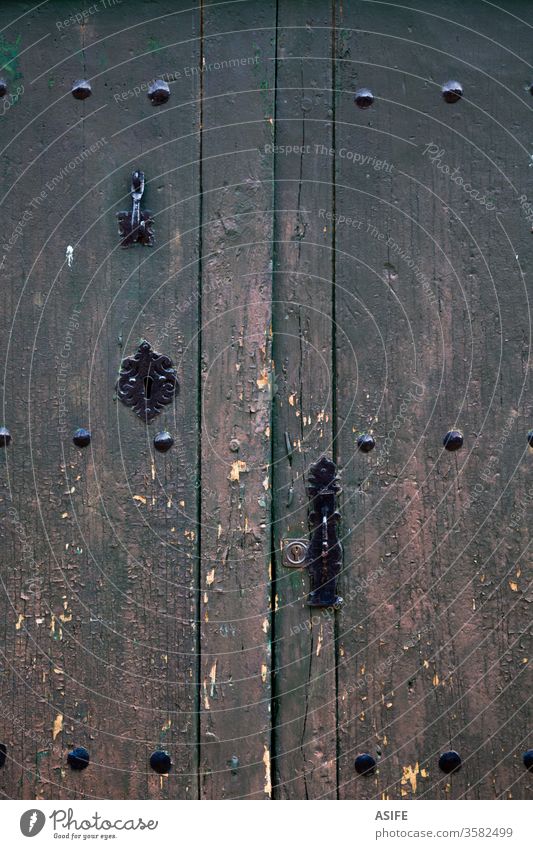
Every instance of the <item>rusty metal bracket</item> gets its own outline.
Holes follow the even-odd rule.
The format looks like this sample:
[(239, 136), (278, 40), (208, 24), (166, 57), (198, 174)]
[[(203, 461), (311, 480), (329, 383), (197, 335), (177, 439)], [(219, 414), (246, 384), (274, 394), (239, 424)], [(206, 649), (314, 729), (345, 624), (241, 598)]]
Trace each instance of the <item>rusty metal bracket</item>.
[(116, 213), (119, 225), (119, 233), (122, 247), (130, 247), (137, 243), (147, 246), (153, 246), (154, 242), (152, 214), (147, 210), (142, 211), (140, 207), (145, 185), (145, 177), (144, 172), (137, 170), (132, 173), (131, 189), (132, 207), (132, 212), (123, 211)]
[(342, 598), (336, 593), (336, 584), (342, 561), (342, 547), (338, 537), (337, 525), (340, 515), (336, 506), (337, 496), (341, 489), (335, 463), (330, 459), (324, 456), (310, 468), (308, 487), (309, 494), (312, 501), (312, 509), (309, 517), (311, 536), (306, 553), (305, 562), (310, 575), (310, 588), (308, 604), (313, 607), (339, 607), (342, 603)]

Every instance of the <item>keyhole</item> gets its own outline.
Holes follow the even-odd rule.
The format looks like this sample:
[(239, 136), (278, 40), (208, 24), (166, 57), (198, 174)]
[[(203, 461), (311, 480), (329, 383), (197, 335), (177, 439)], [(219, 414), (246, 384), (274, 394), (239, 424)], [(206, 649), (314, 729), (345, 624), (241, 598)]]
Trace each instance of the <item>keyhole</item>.
[(144, 377), (144, 393), (147, 400), (151, 399), (152, 388), (153, 384), (153, 379), (149, 376)]

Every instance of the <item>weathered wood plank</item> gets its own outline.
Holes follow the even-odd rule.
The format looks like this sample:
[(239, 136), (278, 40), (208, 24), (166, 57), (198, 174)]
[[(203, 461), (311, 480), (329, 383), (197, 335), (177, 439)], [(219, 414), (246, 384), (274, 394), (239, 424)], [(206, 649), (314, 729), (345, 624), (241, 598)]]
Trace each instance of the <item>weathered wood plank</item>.
[(269, 798), (271, 791), (270, 746), (270, 478), (272, 239), (272, 154), (264, 147), (272, 142), (275, 15), (275, 3), (254, 1), (227, 9), (211, 5), (204, 8), (204, 52), (202, 138), (202, 399), (201, 666), (201, 798)]
[[(138, 8), (134, 26), (123, 30), (123, 8), (110, 8), (92, 17), (82, 31), (77, 25), (53, 34), (62, 51), (45, 55), (42, 67), (24, 58), (25, 79), (39, 78), (25, 90), (20, 119), (24, 128), (42, 105), (52, 104), (37, 124), (39, 146), (51, 145), (47, 154), (34, 162), (16, 199), (18, 218), (37, 188), (54, 179), (80, 151), (101, 140), (99, 146), (50, 190), (31, 230), (26, 230), (13, 283), (16, 294), (28, 274), (27, 289), (7, 366), (11, 377), (6, 393), (15, 421), (17, 453), (33, 451), (26, 462), (18, 453), (15, 495), (31, 524), (45, 583), (38, 596), (22, 603), (23, 625), (14, 633), (13, 612), (8, 618), (12, 639), (25, 641), (32, 654), (14, 665), (13, 677), (30, 668), (36, 684), (32, 690), (19, 682), (13, 696), (27, 729), (38, 732), (40, 755), (33, 741), (25, 743), (21, 795), (59, 797), (196, 797), (196, 749), (197, 673), (195, 619), (197, 578), (196, 539), (197, 354), (198, 92), (197, 80), (182, 73), (168, 105), (155, 110), (146, 96), (146, 83), (158, 74), (199, 66), (199, 13), (177, 16), (175, 3), (159, 2), (150, 6), (149, 32), (143, 27), (148, 13)], [(149, 428), (113, 397), (120, 358), (134, 352), (142, 336), (172, 358), (177, 367), (182, 391), (174, 409), (168, 407)], [(156, 214), (156, 247), (119, 249), (115, 211), (130, 205), (129, 180), (134, 167), (146, 170), (146, 203)], [(32, 20), (32, 38), (54, 30), (54, 21), (64, 18), (64, 4), (54, 2)], [(160, 746), (170, 751), (175, 766), (168, 779), (161, 779), (148, 768), (149, 754)], [(91, 753), (91, 767), (78, 775), (66, 767), (66, 753), (72, 745), (85, 745)], [(153, 452), (152, 435), (165, 428), (180, 436), (173, 451), (164, 456)], [(84, 75), (93, 79), (93, 97), (81, 103), (70, 96), (71, 80)], [(72, 431), (82, 424), (93, 432), (92, 446), (81, 451), (71, 444)], [(13, 561), (7, 567), (24, 580), (31, 578), (30, 565)], [(179, 21), (183, 43), (170, 46), (169, 21)], [(36, 125), (26, 129), (26, 145), (35, 146)], [(66, 245), (75, 246), (72, 268), (65, 264)], [(15, 734), (8, 743), (16, 758), (21, 745)], [(138, 37), (136, 56), (130, 50), (134, 33)], [(64, 390), (65, 411), (57, 411)]]
[(335, 613), (307, 607), (308, 571), (283, 567), (281, 545), (284, 537), (308, 537), (307, 475), (311, 464), (323, 454), (331, 455), (333, 428), (332, 342), (332, 229), (331, 225), (333, 162), (330, 152), (333, 142), (333, 113), (330, 8), (320, 1), (301, 4), (281, 4), (278, 19), (276, 123), (275, 194), (276, 214), (273, 319), (273, 356), (276, 378), (273, 429), (274, 450), (273, 481), (273, 512), (275, 553), (274, 692), (274, 791), (276, 798), (336, 798), (336, 738)]
[[(527, 793), (527, 773), (520, 782), (520, 755), (527, 727), (527, 617), (525, 565), (521, 553), (527, 542), (524, 507), (516, 529), (508, 522), (514, 505), (525, 505), (529, 488), (525, 436), (528, 428), (523, 359), (529, 333), (523, 286), (515, 257), (531, 249), (529, 229), (519, 212), (509, 175), (521, 186), (526, 178), (524, 81), (525, 65), (494, 45), (503, 19), (496, 13), (478, 16), (475, 4), (448, 3), (444, 22), (440, 3), (427, 3), (421, 13), (359, 2), (338, 5), (337, 76), (337, 211), (362, 221), (361, 229), (337, 226), (337, 321), (353, 346), (353, 358), (338, 337), (337, 360), (339, 459), (344, 470), (345, 584), (342, 594), (348, 602), (340, 618), (341, 662), (339, 666), (340, 797), (429, 798), (519, 798)], [(427, 145), (435, 142), (451, 175), (454, 167), (479, 194), (495, 200), (496, 210), (489, 211), (423, 154)], [(461, 753), (464, 768), (450, 780), (437, 768), (439, 753), (452, 747)], [(356, 777), (352, 760), (362, 750), (377, 758), (379, 771), (374, 777)], [(454, 106), (443, 101), (439, 86), (452, 76), (464, 83), (464, 100)], [(442, 450), (442, 436), (455, 424), (465, 432), (465, 448), (455, 455)], [(356, 432), (372, 428), (378, 443), (367, 459), (353, 451)], [(369, 85), (378, 99), (369, 111), (360, 111), (353, 103), (354, 90)], [(514, 51), (527, 56), (523, 26), (506, 16)], [(341, 148), (368, 157), (365, 166), (341, 153)]]

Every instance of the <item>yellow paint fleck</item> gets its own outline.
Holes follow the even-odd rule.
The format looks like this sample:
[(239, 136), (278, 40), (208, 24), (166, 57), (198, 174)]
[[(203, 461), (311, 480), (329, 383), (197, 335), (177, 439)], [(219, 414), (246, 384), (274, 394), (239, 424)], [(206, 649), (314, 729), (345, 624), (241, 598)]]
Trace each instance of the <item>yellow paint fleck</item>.
[(18, 619), (15, 625), (15, 630), (20, 630), (24, 621), (24, 617), (25, 618), (23, 614), (19, 614)]
[(64, 623), (72, 621), (73, 617), (73, 615), (64, 613), (65, 614), (60, 614), (59, 619)]
[(271, 785), (271, 764), (270, 753), (268, 748), (264, 743), (264, 750), (263, 761), (265, 768), (265, 780), (264, 793), (271, 797), (272, 786)]
[(64, 512), (61, 514), (61, 518), (63, 519), (68, 517), (68, 512)]
[(514, 592), (517, 592), (518, 590), (518, 584), (514, 581), (509, 581), (509, 585), (510, 589)]
[(421, 777), (426, 778), (428, 777), (428, 771), (424, 768), (420, 770), (420, 773)]
[(257, 385), (260, 390), (264, 390), (268, 386), (269, 382), (269, 376), (265, 368), (261, 373), (260, 377), (256, 380)]
[(288, 401), (291, 406), (293, 406), (295, 405), (296, 395), (294, 394), (292, 394), (288, 396)]
[(196, 536), (195, 531), (191, 530), (185, 530), (184, 534), (187, 539), (193, 541), (195, 540)]
[(269, 487), (269, 479), (267, 475), (263, 481), (263, 488), (267, 491)]
[(168, 718), (163, 725), (161, 729), (162, 731), (166, 731), (170, 729), (172, 723), (170, 718)]
[(231, 481), (239, 481), (241, 473), (245, 473), (247, 471), (247, 467), (245, 462), (241, 460), (236, 460), (232, 465), (230, 470), (229, 479)]
[(268, 619), (266, 617), (263, 621), (262, 626), (262, 628), (265, 634), (268, 633), (269, 625)]
[(320, 626), (317, 642), (316, 656), (318, 657), (320, 653), (322, 647), (323, 641), (323, 626), (321, 622)]
[(53, 724), (52, 735), (54, 741), (58, 735), (62, 731), (63, 725), (63, 716), (60, 712), (56, 717)]
[(261, 666), (261, 678), (263, 683), (266, 683), (267, 677), (267, 665), (263, 663)]
[(425, 659), (423, 662), (424, 669), (425, 668), (429, 668), (429, 662)]
[(401, 785), (406, 785), (410, 782), (412, 793), (416, 794), (417, 786), (417, 776), (420, 772), (419, 765), (417, 761), (414, 767), (412, 767), (409, 765), (402, 767), (403, 775), (401, 779)]
[[(179, 501), (179, 506), (182, 508), (184, 508), (186, 503), (183, 499)], [(170, 502), (171, 504), (171, 500), (170, 498)]]
[(133, 498), (134, 501), (137, 501), (143, 504), (144, 505), (146, 505), (147, 501), (146, 497), (139, 495), (134, 495)]
[(206, 581), (208, 587), (209, 586), (213, 584), (215, 575), (215, 569), (213, 566), (213, 569), (209, 571), (206, 577)]
[(435, 673), (433, 677), (433, 684), (436, 688), (439, 684), (439, 679), (438, 674)]

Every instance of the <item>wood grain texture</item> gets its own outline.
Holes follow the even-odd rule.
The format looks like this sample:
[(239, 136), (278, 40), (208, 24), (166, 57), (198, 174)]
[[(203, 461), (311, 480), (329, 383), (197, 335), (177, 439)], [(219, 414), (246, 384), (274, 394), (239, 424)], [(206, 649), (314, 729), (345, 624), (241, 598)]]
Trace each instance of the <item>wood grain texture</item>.
[(308, 507), (307, 478), (310, 465), (332, 450), (334, 386), (332, 376), (332, 227), (326, 216), (332, 209), (333, 145), (333, 110), (330, 11), (325, 3), (315, 2), (303, 4), (283, 4), (278, 18), (275, 181), (276, 215), (273, 318), (276, 385), (273, 414), (274, 463), (273, 468), (273, 517), (275, 556), (275, 633), (274, 789), (276, 798), (336, 798), (335, 612), (308, 608), (309, 577), (307, 570), (284, 568), (281, 547), (284, 537), (308, 537)]
[[(528, 716), (527, 581), (524, 560), (524, 513), (513, 531), (508, 524), (514, 503), (526, 504), (528, 467), (524, 351), (529, 344), (529, 317), (517, 260), (532, 246), (508, 178), (523, 186), (526, 175), (523, 140), (512, 118), (523, 99), (523, 65), (493, 43), (504, 20), (495, 14), (476, 16), (474, 4), (447, 3), (445, 22), (438, 3), (426, 4), (422, 13), (357, 2), (339, 9), (337, 51), (337, 210), (363, 221), (361, 230), (337, 227), (337, 318), (353, 343), (354, 360), (339, 345), (337, 353), (339, 456), (345, 483), (345, 596), (354, 600), (342, 613), (339, 677), (339, 791), (341, 798), (522, 798), (530, 792), (530, 782), (520, 763)], [(429, 142), (444, 150), (440, 160), (497, 206), (490, 212), (423, 154)], [(462, 772), (450, 779), (437, 768), (439, 753), (454, 747), (463, 757)], [(354, 453), (353, 431), (372, 428), (378, 445), (368, 460)], [(355, 777), (352, 759), (362, 750), (379, 759), (375, 777)], [(440, 96), (440, 85), (451, 77), (464, 83), (464, 101), (450, 106)], [(442, 437), (454, 425), (464, 431), (465, 449), (453, 455), (442, 449)], [(357, 110), (350, 94), (362, 84), (374, 90), (377, 100), (371, 111)], [(508, 17), (505, 42), (526, 51), (522, 26)], [(340, 154), (342, 147), (389, 162), (391, 172), (371, 161), (366, 167)]]
[[(207, 6), (204, 10), (204, 41), (202, 175), (202, 321), (201, 325), (202, 389), (201, 668), (201, 705), (200, 772), (202, 798), (267, 798), (271, 795), (270, 530), (271, 488), (270, 465), (272, 369), (271, 362), (272, 246), (272, 153), (266, 149), (273, 139), (275, 2), (252, 2), (235, 6), (229, 23), (227, 9)], [(221, 64), (233, 61), (231, 69)]]

